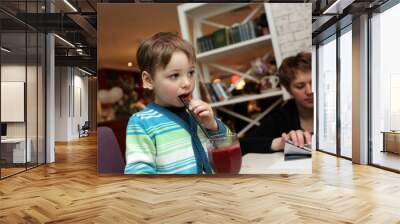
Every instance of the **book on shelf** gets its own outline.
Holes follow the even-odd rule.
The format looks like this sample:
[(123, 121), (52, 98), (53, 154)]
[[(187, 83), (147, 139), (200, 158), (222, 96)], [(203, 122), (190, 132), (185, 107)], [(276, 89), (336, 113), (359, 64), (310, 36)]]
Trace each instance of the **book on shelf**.
[(217, 95), (218, 101), (223, 101), (227, 99), (224, 96), (223, 90), (221, 86), (220, 82), (215, 82), (217, 83), (212, 83), (212, 86), (214, 90)]
[(231, 44), (233, 44), (239, 42), (240, 42), (239, 28), (239, 24), (235, 24), (229, 29), (231, 30), (230, 35), (231, 33), (231, 40), (232, 40)]
[(213, 47), (216, 48), (222, 47), (228, 45), (229, 43), (228, 39), (227, 30), (226, 28), (222, 28), (212, 33), (212, 35)]
[(205, 35), (196, 39), (199, 53), (205, 52), (211, 50), (222, 47), (232, 44), (238, 43), (242, 41), (249, 40), (258, 37), (260, 32), (257, 30), (258, 26), (254, 20), (250, 20), (247, 22), (242, 24), (236, 23), (231, 26), (232, 27), (226, 28), (221, 28), (208, 35)]
[(204, 38), (206, 37), (201, 37), (197, 38), (197, 46), (198, 52), (202, 52), (207, 50), (206, 49), (204, 43)]
[(217, 87), (220, 91), (221, 92), (224, 99), (226, 100), (230, 98), (231, 98), (231, 94), (230, 93), (227, 89), (225, 83), (221, 82), (216, 82), (218, 83), (215, 83)]
[(200, 92), (201, 96), (204, 101), (209, 103), (213, 102), (213, 101), (207, 86), (206, 87), (206, 83), (202, 82), (201, 81), (199, 86), (200, 88)]
[(211, 97), (212, 102), (218, 102), (219, 100), (217, 95), (212, 86), (212, 83), (208, 83), (210, 82), (204, 84), (208, 87), (207, 88), (209, 93)]
[(231, 98), (233, 96), (227, 90), (224, 83), (220, 82), (211, 83), (209, 82), (202, 83), (201, 81), (200, 86), (200, 92), (203, 100), (209, 102), (217, 102), (227, 100)]
[(253, 38), (257, 37), (256, 32), (256, 28), (254, 20), (250, 20), (249, 23), (249, 27), (250, 37)]
[(243, 24), (240, 24), (239, 27), (239, 33), (240, 41), (243, 41), (249, 39), (248, 35), (247, 37), (246, 25), (247, 23)]
[(197, 38), (197, 42), (198, 50), (199, 52), (203, 52), (208, 51), (214, 49), (213, 37), (212, 33), (211, 35), (207, 35), (199, 38)]

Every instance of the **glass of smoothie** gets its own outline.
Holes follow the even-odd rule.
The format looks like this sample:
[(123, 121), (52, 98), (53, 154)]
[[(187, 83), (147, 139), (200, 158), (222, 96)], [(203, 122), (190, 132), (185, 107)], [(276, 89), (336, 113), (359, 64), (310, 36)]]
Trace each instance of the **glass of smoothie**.
[(238, 174), (241, 168), (242, 158), (240, 146), (237, 136), (234, 132), (230, 134), (225, 136), (220, 136), (214, 137), (210, 139), (211, 144), (207, 147), (208, 149), (208, 154), (209, 160), (213, 168), (214, 173), (221, 174)]

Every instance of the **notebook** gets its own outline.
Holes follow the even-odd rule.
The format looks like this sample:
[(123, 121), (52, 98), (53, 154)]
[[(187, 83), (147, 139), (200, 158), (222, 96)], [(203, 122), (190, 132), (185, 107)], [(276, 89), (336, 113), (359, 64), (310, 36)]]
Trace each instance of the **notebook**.
[(297, 146), (290, 141), (287, 141), (284, 148), (284, 160), (291, 160), (300, 159), (311, 158), (312, 154), (312, 152), (311, 145), (307, 144), (302, 147)]

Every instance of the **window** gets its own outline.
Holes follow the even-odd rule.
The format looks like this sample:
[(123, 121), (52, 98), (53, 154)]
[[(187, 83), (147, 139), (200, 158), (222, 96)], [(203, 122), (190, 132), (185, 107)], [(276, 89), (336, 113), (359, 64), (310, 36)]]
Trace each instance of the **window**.
[(342, 35), (340, 37), (340, 154), (345, 157), (352, 158), (352, 37), (351, 26), (344, 30)]
[(400, 3), (380, 14), (376, 14), (371, 20), (372, 38), (371, 60), (372, 65), (371, 84), (371, 119), (372, 123), (371, 127), (372, 147), (372, 163), (394, 169), (400, 170), (400, 158), (399, 154), (392, 153), (393, 150), (388, 150), (384, 142), (394, 144), (394, 149), (400, 149), (400, 133), (388, 142), (385, 141), (383, 132), (389, 132), (393, 130), (400, 130), (400, 105), (399, 101), (400, 89), (400, 66), (399, 59), (400, 46), (399, 42), (400, 38), (400, 34), (397, 29), (400, 18)]
[(325, 43), (319, 46), (318, 51), (318, 106), (318, 145), (319, 149), (328, 152), (332, 153), (336, 153), (336, 40), (334, 35)]
[[(0, 148), (0, 179), (37, 166), (41, 164), (45, 163), (45, 100), (45, 60), (46, 56), (45, 47), (46, 41), (45, 34), (18, 21), (13, 17), (0, 11), (0, 17), (9, 22), (0, 29), (0, 41), (1, 49), (0, 66), (1, 70), (0, 77), (1, 84), (0, 87), (2, 95), (0, 99), (0, 111), (8, 116), (2, 116), (1, 121), (2, 125), (7, 125), (7, 133), (4, 134)], [(25, 13), (39, 13), (43, 11), (40, 6), (44, 5), (44, 1), (21, 2), (17, 2), (20, 10), (18, 15), (23, 17)], [(12, 110), (8, 107), (4, 98), (7, 95), (13, 95), (20, 101), (15, 101), (18, 111)], [(4, 6), (9, 4), (15, 6), (12, 2), (2, 4)], [(14, 117), (14, 119), (7, 119), (7, 117)]]

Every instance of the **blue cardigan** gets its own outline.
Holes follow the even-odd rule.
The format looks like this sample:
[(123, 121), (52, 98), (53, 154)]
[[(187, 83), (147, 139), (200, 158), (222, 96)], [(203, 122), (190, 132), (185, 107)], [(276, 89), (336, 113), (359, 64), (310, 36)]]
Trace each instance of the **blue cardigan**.
[[(189, 124), (185, 122), (179, 117), (167, 109), (152, 102), (143, 110), (132, 115), (128, 123), (126, 141), (126, 161), (125, 174), (199, 174), (204, 172), (208, 174), (212, 174), (212, 168), (208, 160), (207, 147), (209, 141), (193, 118), (189, 116)], [(207, 130), (209, 136), (220, 136), (227, 135), (231, 131), (217, 118), (218, 130), (216, 131)]]

